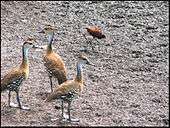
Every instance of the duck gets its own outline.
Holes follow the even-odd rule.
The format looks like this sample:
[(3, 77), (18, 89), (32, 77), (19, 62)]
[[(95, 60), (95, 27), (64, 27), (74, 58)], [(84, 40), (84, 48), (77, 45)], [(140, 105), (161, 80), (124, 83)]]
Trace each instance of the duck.
[(48, 74), (48, 76), (50, 80), (51, 92), (53, 92), (53, 85), (52, 78), (57, 78), (58, 82), (59, 85), (66, 81), (67, 79), (67, 70), (65, 66), (65, 64), (61, 56), (54, 51), (52, 46), (54, 38), (54, 32), (56, 29), (51, 25), (46, 25), (44, 29), (39, 32), (39, 33), (43, 33), (43, 34), (47, 35), (48, 39), (48, 42), (45, 54), (44, 53), (43, 59), (44, 65)]
[[(27, 80), (29, 75), (29, 64), (28, 53), (29, 49), (34, 48), (38, 48), (38, 46), (33, 45), (35, 44), (33, 43), (37, 41), (33, 38), (29, 38), (23, 43), (22, 48), (22, 60), (21, 64), (17, 67), (13, 68), (5, 74), (3, 78), (1, 80), (1, 92), (3, 92), (7, 90), (9, 91), (8, 96), (8, 106), (11, 107), (16, 107), (25, 110), (30, 110), (30, 108), (26, 107), (21, 105), (19, 93), (20, 87), (22, 85), (23, 81)], [(11, 99), (11, 91), (14, 91), (16, 94), (16, 99), (18, 104), (15, 104), (10, 101)]]
[[(55, 87), (54, 91), (47, 97), (45, 101), (48, 102), (52, 102), (52, 101), (57, 99), (61, 100), (62, 118), (64, 120), (71, 122), (79, 122), (79, 119), (73, 118), (71, 117), (70, 110), (72, 101), (76, 98), (82, 93), (84, 86), (83, 73), (82, 68), (83, 70), (84, 65), (92, 65), (94, 66), (89, 60), (85, 54), (80, 54), (76, 65), (77, 69), (77, 73), (74, 79), (65, 81), (65, 82), (60, 85)], [(65, 102), (68, 103), (68, 109), (67, 107), (68, 115), (68, 119), (65, 115), (64, 117), (64, 106), (63, 106)]]

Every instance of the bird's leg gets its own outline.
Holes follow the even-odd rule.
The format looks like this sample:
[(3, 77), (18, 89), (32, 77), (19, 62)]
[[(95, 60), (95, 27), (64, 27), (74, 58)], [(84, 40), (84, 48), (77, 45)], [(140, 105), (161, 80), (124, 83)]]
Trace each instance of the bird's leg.
[(20, 109), (26, 110), (30, 110), (30, 108), (23, 106), (21, 104), (19, 96), (19, 90), (18, 89), (15, 91), (17, 96), (16, 96), (18, 104)]
[[(65, 101), (61, 100), (61, 107), (60, 107), (62, 112), (62, 116), (61, 121), (65, 121), (64, 114), (64, 108), (63, 104), (64, 106), (63, 102)], [(56, 121), (58, 119), (51, 119), (52, 121)], [(55, 107), (56, 107), (56, 106), (55, 105)], [(58, 107), (58, 106), (57, 105), (57, 107)]]
[(10, 102), (11, 92), (9, 89), (8, 98), (8, 104), (10, 107)]
[(68, 120), (71, 122), (79, 122), (79, 119), (73, 118), (75, 119), (71, 118), (70, 109), (71, 105), (71, 101), (68, 101), (68, 116), (69, 116)]
[(88, 40), (85, 35), (86, 34), (82, 34), (86, 41), (87, 41), (87, 45), (85, 49), (86, 52), (87, 50), (87, 49), (89, 42), (90, 42), (91, 45), (91, 42), (89, 40), (88, 42)]
[(92, 42), (93, 41), (89, 41), (89, 42), (91, 46), (93, 51), (94, 51), (94, 48)]
[(16, 91), (16, 95), (18, 96), (16, 96), (19, 107), (21, 108), (21, 105), (19, 97), (19, 91)]
[(96, 39), (98, 38), (94, 38), (100, 45), (101, 43)]
[(71, 122), (70, 110), (71, 102), (69, 100), (68, 105), (68, 111), (69, 119)]
[(8, 103), (9, 107), (18, 107), (18, 104), (12, 103), (10, 102), (11, 96), (11, 91), (9, 89), (8, 98)]
[(49, 76), (51, 88), (51, 92), (53, 92), (52, 81), (52, 76)]
[(11, 95), (11, 91), (9, 89), (8, 98), (8, 103), (9, 107), (18, 107), (18, 105), (13, 103), (10, 103)]
[(67, 121), (68, 117), (68, 114), (67, 116), (65, 112), (64, 114), (64, 101), (62, 99), (61, 104), (62, 116), (62, 121)]
[(96, 38), (92, 38), (94, 39), (98, 42), (98, 48), (100, 52), (100, 45), (99, 44), (101, 44)]
[(62, 118), (64, 118), (64, 111), (63, 100), (61, 101), (62, 103), (61, 102), (62, 111)]

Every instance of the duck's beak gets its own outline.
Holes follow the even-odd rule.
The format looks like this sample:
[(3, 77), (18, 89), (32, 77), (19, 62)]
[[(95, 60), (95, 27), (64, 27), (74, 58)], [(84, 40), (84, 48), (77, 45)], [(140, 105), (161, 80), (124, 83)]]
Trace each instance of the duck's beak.
[(90, 64), (89, 65), (94, 66), (96, 65), (92, 63), (88, 63)]
[(39, 33), (41, 33), (45, 34), (45, 31), (43, 30), (41, 31), (37, 32)]
[(93, 63), (88, 60), (87, 63), (88, 65), (95, 66)]
[(33, 47), (31, 48), (38, 49), (43, 49), (43, 48), (39, 46), (33, 45)]

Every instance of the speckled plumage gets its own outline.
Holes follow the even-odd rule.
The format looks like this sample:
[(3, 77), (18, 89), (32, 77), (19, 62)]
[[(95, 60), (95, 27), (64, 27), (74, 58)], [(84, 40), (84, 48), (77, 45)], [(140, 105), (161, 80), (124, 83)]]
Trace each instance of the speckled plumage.
[[(69, 80), (65, 82), (59, 86), (48, 96), (47, 101), (51, 101), (57, 99), (61, 99), (59, 98), (66, 100), (68, 99), (69, 101), (69, 93), (70, 95), (74, 95), (76, 96), (80, 94), (82, 92), (83, 88), (84, 84), (83, 86), (83, 81), (79, 81), (76, 79), (72, 80)], [(72, 98), (74, 98), (73, 96)]]
[[(52, 93), (46, 98), (46, 101), (49, 102), (56, 99), (60, 99), (62, 102), (62, 117), (64, 117), (63, 111), (64, 112), (63, 103), (65, 100), (68, 104), (68, 109), (69, 119), (67, 120), (72, 121), (74, 120), (71, 120), (70, 111), (70, 106), (73, 99), (80, 95), (83, 89), (84, 85), (83, 79), (82, 68), (84, 64), (87, 64), (91, 65), (90, 64), (88, 60), (85, 56), (81, 55), (79, 61), (77, 63), (77, 74), (75, 78), (75, 79), (72, 80), (68, 80), (56, 87)], [(79, 120), (75, 120), (73, 121), (77, 121)]]
[[(1, 91), (5, 91), (3, 90), (9, 89), (12, 91), (12, 89), (13, 88), (15, 90), (19, 87), (22, 82), (22, 81), (27, 79), (29, 74), (29, 67), (28, 60), (24, 60), (25, 57), (24, 56), (25, 56), (23, 52), (23, 59), (22, 62), (19, 67), (11, 69), (3, 78), (1, 81)], [(13, 86), (11, 89), (9, 88), (12, 86)], [(16, 84), (16, 89), (15, 87)], [(23, 49), (24, 51), (24, 48)]]
[[(23, 57), (22, 62), (19, 67), (11, 69), (3, 78), (1, 81), (1, 92), (7, 90), (9, 90), (8, 99), (9, 97), (8, 104), (10, 106), (12, 106), (10, 103), (11, 91), (15, 91), (16, 93), (16, 97), (18, 104), (17, 106), (21, 109), (23, 109), (28, 110), (29, 108), (22, 106), (20, 102), (19, 93), (19, 87), (21, 86), (22, 82), (28, 78), (29, 72), (28, 54), (28, 51), (29, 49), (34, 47), (33, 43), (31, 43), (35, 41), (34, 40), (30, 38), (28, 38), (28, 40), (23, 44), (22, 49)], [(16, 106), (15, 104), (13, 104), (13, 106), (17, 107)]]
[(1, 81), (1, 91), (5, 91), (7, 89), (12, 91), (18, 89), (18, 88), (24, 79), (25, 80), (27, 78), (29, 71), (28, 69), (25, 69), (21, 67), (13, 69), (11, 71), (7, 73)]

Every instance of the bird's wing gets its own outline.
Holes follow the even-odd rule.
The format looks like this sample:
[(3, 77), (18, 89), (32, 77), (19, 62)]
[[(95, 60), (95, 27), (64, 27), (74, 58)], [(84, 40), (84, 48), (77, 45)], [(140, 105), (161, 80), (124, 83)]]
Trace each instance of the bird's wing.
[(61, 69), (65, 69), (65, 65), (62, 59), (60, 59), (62, 58), (56, 55), (57, 54), (53, 54), (49, 56), (44, 56), (44, 61), (45, 61), (44, 65), (48, 68), (52, 68), (53, 69), (57, 68), (63, 70)]
[(66, 70), (65, 65), (61, 58), (58, 57), (58, 58), (54, 56), (45, 56), (44, 59), (45, 64), (44, 62), (44, 64), (48, 72), (58, 79), (58, 83), (61, 84), (66, 81)]
[(97, 32), (101, 32), (101, 28), (100, 28), (96, 26), (95, 26), (93, 30)]
[(1, 91), (5, 90), (7, 88), (7, 84), (8, 85), (18, 80), (23, 79), (21, 80), (25, 79), (25, 73), (16, 68), (17, 69), (12, 69), (11, 71), (7, 73), (1, 81)]
[(48, 96), (46, 100), (49, 101), (59, 98), (63, 96), (67, 96), (72, 93), (76, 94), (80, 93), (78, 91), (77, 82), (76, 84), (74, 80), (69, 80), (71, 81), (67, 81), (60, 85), (56, 88), (55, 88), (54, 92), (53, 92)]

